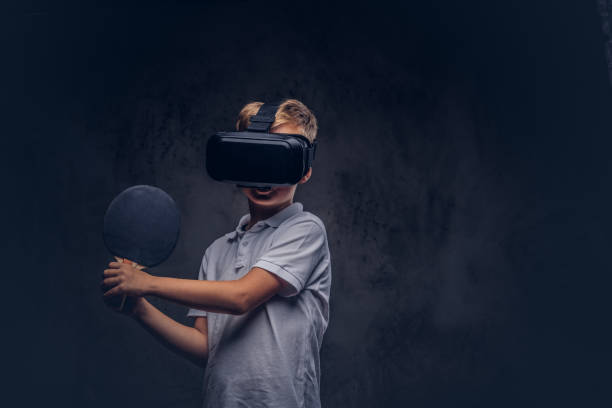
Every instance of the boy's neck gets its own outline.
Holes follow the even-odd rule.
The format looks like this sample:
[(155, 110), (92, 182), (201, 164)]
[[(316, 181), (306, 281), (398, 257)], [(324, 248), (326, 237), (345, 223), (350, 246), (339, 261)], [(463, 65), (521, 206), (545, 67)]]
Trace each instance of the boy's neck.
[(287, 202), (274, 207), (266, 208), (256, 205), (249, 200), (250, 221), (248, 223), (245, 227), (245, 231), (250, 229), (253, 225), (260, 221), (264, 220), (272, 216), (281, 211), (292, 204), (293, 200)]

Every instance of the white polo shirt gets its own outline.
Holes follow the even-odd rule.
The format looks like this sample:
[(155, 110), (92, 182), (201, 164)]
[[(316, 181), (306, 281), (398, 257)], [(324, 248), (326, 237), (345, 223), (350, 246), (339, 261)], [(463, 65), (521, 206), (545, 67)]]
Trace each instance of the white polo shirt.
[(235, 280), (245, 275), (252, 267), (259, 267), (279, 276), (290, 284), (285, 292), (273, 297), (252, 311), (240, 316), (189, 309), (188, 316), (207, 316), (209, 353), (204, 378), (204, 407), (277, 407), (281, 408), (304, 407), (320, 407), (320, 376), (319, 353), (329, 318), (329, 299), (331, 283), (331, 264), (326, 232), (323, 222), (314, 214), (304, 211), (301, 203), (295, 202), (269, 218), (258, 222), (247, 231), (243, 230), (250, 220), (250, 213), (242, 216), (235, 230), (215, 240), (205, 251), (198, 276), (199, 280)]

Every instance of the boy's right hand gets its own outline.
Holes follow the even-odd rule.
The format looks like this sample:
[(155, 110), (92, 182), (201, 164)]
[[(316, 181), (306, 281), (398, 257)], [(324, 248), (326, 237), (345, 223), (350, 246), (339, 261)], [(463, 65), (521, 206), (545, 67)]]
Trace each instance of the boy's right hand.
[[(132, 317), (137, 317), (138, 313), (142, 310), (145, 299), (140, 296), (126, 296), (125, 302), (122, 309), (119, 309), (121, 305), (124, 295), (121, 294), (113, 296), (101, 296), (105, 304), (114, 311)], [(102, 295), (104, 295), (111, 287), (104, 283), (104, 274), (100, 288)]]

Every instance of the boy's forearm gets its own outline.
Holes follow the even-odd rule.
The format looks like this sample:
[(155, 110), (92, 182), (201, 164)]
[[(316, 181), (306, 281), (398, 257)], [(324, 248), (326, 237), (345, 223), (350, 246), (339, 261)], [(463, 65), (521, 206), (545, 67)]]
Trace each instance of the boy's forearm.
[(195, 328), (184, 325), (177, 322), (164, 314), (143, 298), (141, 298), (133, 313), (133, 317), (148, 331), (161, 342), (169, 348), (187, 358), (199, 366), (203, 366), (206, 361), (208, 350), (208, 340), (206, 335)]
[(218, 313), (239, 314), (244, 313), (245, 309), (246, 294), (242, 292), (238, 281), (208, 281), (172, 278), (164, 277), (153, 277), (147, 293), (148, 294), (160, 297), (194, 308)]

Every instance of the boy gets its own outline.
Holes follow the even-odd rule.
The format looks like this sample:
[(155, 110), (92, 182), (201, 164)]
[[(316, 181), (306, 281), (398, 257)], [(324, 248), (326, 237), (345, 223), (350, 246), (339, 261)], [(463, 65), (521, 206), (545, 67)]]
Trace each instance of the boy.
[[(197, 280), (156, 277), (123, 263), (111, 262), (104, 272), (103, 288), (111, 288), (103, 296), (131, 295), (132, 303), (127, 312), (169, 347), (205, 368), (204, 383), (204, 405), (208, 407), (320, 407), (319, 387), (320, 383), (319, 352), (329, 317), (329, 300), (331, 281), (331, 265), (325, 227), (321, 220), (310, 212), (304, 211), (301, 203), (292, 201), (297, 185), (262, 189), (240, 187), (241, 191), (248, 198), (249, 213), (242, 216), (235, 230), (215, 240), (205, 251)], [(317, 132), (316, 118), (305, 105), (293, 98), (280, 103), (270, 133), (302, 134), (313, 142)], [(183, 325), (166, 316), (144, 299), (144, 295), (154, 295), (189, 306), (188, 316), (195, 317), (193, 328)], [(239, 131), (246, 129), (262, 103), (253, 101), (242, 108), (236, 126)], [(312, 173), (312, 167), (297, 183), (302, 184), (308, 181)]]

